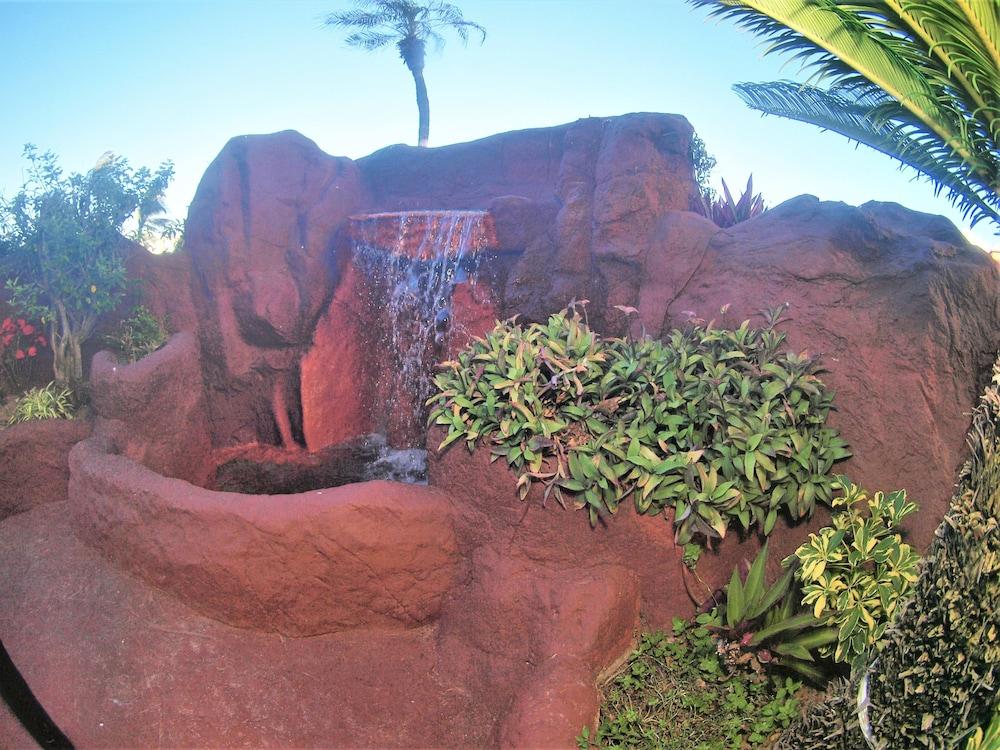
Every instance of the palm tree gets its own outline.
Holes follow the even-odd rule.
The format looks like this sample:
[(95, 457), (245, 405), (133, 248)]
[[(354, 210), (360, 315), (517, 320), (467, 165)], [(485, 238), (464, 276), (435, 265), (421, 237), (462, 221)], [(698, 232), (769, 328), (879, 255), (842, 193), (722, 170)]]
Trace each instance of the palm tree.
[(433, 41), (437, 48), (443, 46), (444, 40), (441, 31), (453, 29), (463, 43), (467, 43), (470, 29), (481, 34), (481, 43), (486, 39), (486, 30), (479, 24), (466, 20), (458, 7), (440, 0), (356, 0), (355, 9), (328, 14), (324, 25), (356, 29), (345, 38), (348, 45), (370, 51), (395, 43), (401, 58), (414, 78), (419, 116), (418, 145), (426, 148), (429, 135), (429, 102), (423, 74), (427, 41)]
[(1000, 0), (688, 0), (692, 5), (710, 8), (712, 15), (734, 18), (738, 24), (771, 41), (768, 52), (790, 53), (815, 73), (804, 85), (788, 81), (736, 84), (734, 90), (750, 107), (760, 112), (808, 122), (879, 150), (924, 175), (933, 183), (936, 194), (946, 189), (948, 197), (973, 224), (985, 218), (1000, 224)]

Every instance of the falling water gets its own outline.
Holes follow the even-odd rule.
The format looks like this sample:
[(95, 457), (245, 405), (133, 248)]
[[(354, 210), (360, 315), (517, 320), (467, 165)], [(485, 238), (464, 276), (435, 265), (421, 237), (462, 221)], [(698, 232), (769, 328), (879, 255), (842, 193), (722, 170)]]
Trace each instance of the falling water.
[[(434, 364), (444, 358), (451, 315), (452, 292), (457, 283), (474, 282), (479, 259), (478, 252), (488, 245), (487, 213), (480, 211), (416, 211), (387, 214), (374, 214), (353, 218), (352, 226), (356, 263), (369, 280), (372, 307), (382, 309), (383, 330), (381, 334), (389, 350), (393, 372), (383, 373), (394, 381), (380, 391), (413, 404), (405, 418), (404, 433), (422, 434), (426, 410), (423, 404), (432, 393)], [(399, 404), (386, 404), (384, 408), (399, 411)]]

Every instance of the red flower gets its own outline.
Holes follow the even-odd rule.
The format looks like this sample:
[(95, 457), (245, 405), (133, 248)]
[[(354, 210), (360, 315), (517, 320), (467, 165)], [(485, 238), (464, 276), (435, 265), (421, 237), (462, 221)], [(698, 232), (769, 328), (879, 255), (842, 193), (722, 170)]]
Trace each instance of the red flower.
[(26, 321), (23, 319), (18, 319), (17, 322), (18, 326), (23, 328), (26, 324)]
[(46, 337), (40, 333), (36, 340), (38, 346), (45, 347), (48, 345)]
[(15, 359), (19, 360), (23, 360), (26, 356), (26, 355), (23, 349), (18, 349), (15, 354)]
[(4, 335), (2, 341), (4, 346), (9, 346), (12, 342), (14, 338), (13, 334), (7, 333), (9, 334)]
[(34, 346), (30, 346), (27, 351), (27, 355), (30, 357), (33, 357), (37, 356), (37, 348)]
[(13, 323), (12, 318), (8, 317), (3, 320), (2, 326), (2, 330), (11, 330), (13, 327)]
[(27, 324), (21, 327), (21, 332), (25, 335), (29, 335), (29, 336), (35, 332), (35, 328), (32, 324)]

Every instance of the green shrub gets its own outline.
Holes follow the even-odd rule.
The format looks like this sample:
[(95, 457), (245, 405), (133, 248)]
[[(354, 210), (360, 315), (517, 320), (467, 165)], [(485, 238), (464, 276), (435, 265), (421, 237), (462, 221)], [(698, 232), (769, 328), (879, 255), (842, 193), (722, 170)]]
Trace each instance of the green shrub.
[(781, 509), (797, 519), (811, 515), (816, 501), (828, 501), (832, 497), (830, 468), (850, 453), (836, 431), (825, 425), (833, 397), (817, 377), (817, 362), (811, 357), (781, 351), (786, 336), (776, 330), (782, 308), (769, 313), (765, 328), (751, 328), (747, 320), (736, 330), (717, 329), (710, 325), (672, 331), (666, 340), (599, 338), (574, 312), (564, 311), (539, 324), (500, 323), (483, 339), (476, 339), (436, 376), (430, 421), (449, 430), (439, 449), (463, 439), (471, 452), (479, 441), (490, 443), (493, 460), (502, 458), (520, 474), (516, 485), (523, 500), (534, 483), (543, 487), (543, 503), (549, 498), (587, 510), (592, 524), (630, 498), (639, 513), (655, 514), (674, 508), (678, 544), (723, 537), (731, 523), (770, 534)]
[(163, 346), (167, 340), (168, 336), (162, 321), (144, 306), (140, 305), (135, 307), (130, 317), (122, 321), (116, 334), (106, 337), (106, 343), (120, 353), (129, 363), (134, 363)]
[(774, 745), (773, 750), (870, 750), (859, 728), (856, 684), (846, 680), (838, 680), (828, 686), (825, 700), (807, 708), (801, 716), (793, 722)]
[(834, 499), (833, 526), (823, 528), (797, 549), (794, 556), (802, 566), (795, 573), (803, 585), (803, 605), (811, 606), (815, 617), (838, 628), (836, 643), (820, 647), (820, 654), (850, 664), (865, 660), (892, 620), (898, 604), (910, 591), (917, 578), (918, 557), (895, 531), (903, 520), (916, 510), (916, 505), (908, 501), (904, 489), (887, 495), (878, 491), (871, 497), (845, 477), (838, 476), (835, 484), (845, 494)]
[(577, 739), (578, 747), (678, 750), (723, 750), (760, 747), (776, 731), (788, 725), (800, 712), (796, 695), (802, 684), (788, 678), (776, 681), (749, 670), (728, 670), (709, 630), (704, 625), (676, 619), (672, 639), (660, 632), (643, 635), (637, 648), (620, 674), (605, 687), (598, 728), (593, 734), (586, 727)]
[(719, 650), (740, 663), (748, 663), (755, 668), (781, 667), (797, 672), (817, 684), (825, 683), (827, 677), (815, 664), (814, 651), (837, 641), (837, 628), (823, 626), (824, 622), (800, 606), (801, 593), (795, 583), (795, 569), (791, 567), (775, 582), (768, 586), (764, 580), (769, 548), (765, 545), (751, 564), (744, 581), (736, 568), (724, 592), (724, 601), (710, 613), (707, 624), (720, 638)]
[(990, 720), (1000, 689), (1000, 488), (1000, 361), (994, 366), (993, 381), (975, 411), (969, 436), (970, 458), (960, 472), (956, 493), (924, 562), (911, 598), (895, 619), (869, 677), (869, 720), (878, 748), (949, 748), (965, 741), (966, 737)]
[(72, 392), (69, 388), (58, 385), (54, 382), (50, 382), (46, 387), (30, 389), (15, 402), (14, 411), (7, 424), (38, 420), (55, 419), (67, 419), (72, 418), (74, 409)]

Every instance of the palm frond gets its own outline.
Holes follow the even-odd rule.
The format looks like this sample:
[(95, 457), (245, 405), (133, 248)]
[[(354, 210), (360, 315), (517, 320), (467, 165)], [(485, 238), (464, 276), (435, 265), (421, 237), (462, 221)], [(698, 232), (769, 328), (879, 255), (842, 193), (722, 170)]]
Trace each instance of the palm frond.
[(385, 46), (395, 41), (396, 35), (388, 33), (376, 31), (360, 31), (349, 34), (345, 39), (345, 43), (349, 46), (356, 47), (368, 51), (372, 51)]
[[(709, 8), (711, 15), (734, 19), (737, 24), (770, 41), (766, 53), (788, 54), (812, 72), (805, 89), (779, 84), (758, 89), (755, 96), (759, 110), (817, 124), (887, 153), (933, 179), (936, 191), (946, 187), (952, 200), (977, 220), (986, 217), (995, 220), (1000, 183), (1000, 0), (688, 0), (691, 5)], [(753, 94), (752, 87), (744, 87), (740, 93)], [(825, 91), (815, 85), (823, 82), (830, 87)]]
[[(937, 139), (936, 134), (921, 128), (921, 122), (906, 117), (908, 113), (884, 93), (876, 89), (860, 92), (856, 90), (835, 88), (830, 90), (783, 81), (770, 83), (742, 83), (734, 86), (734, 90), (749, 107), (768, 115), (775, 115), (811, 124), (840, 134), (851, 140), (872, 148), (915, 170), (934, 182), (937, 190), (946, 189), (948, 197), (974, 224), (986, 217), (1000, 225), (1000, 198), (970, 170), (967, 164)], [(887, 109), (894, 110), (895, 118), (872, 115)]]

